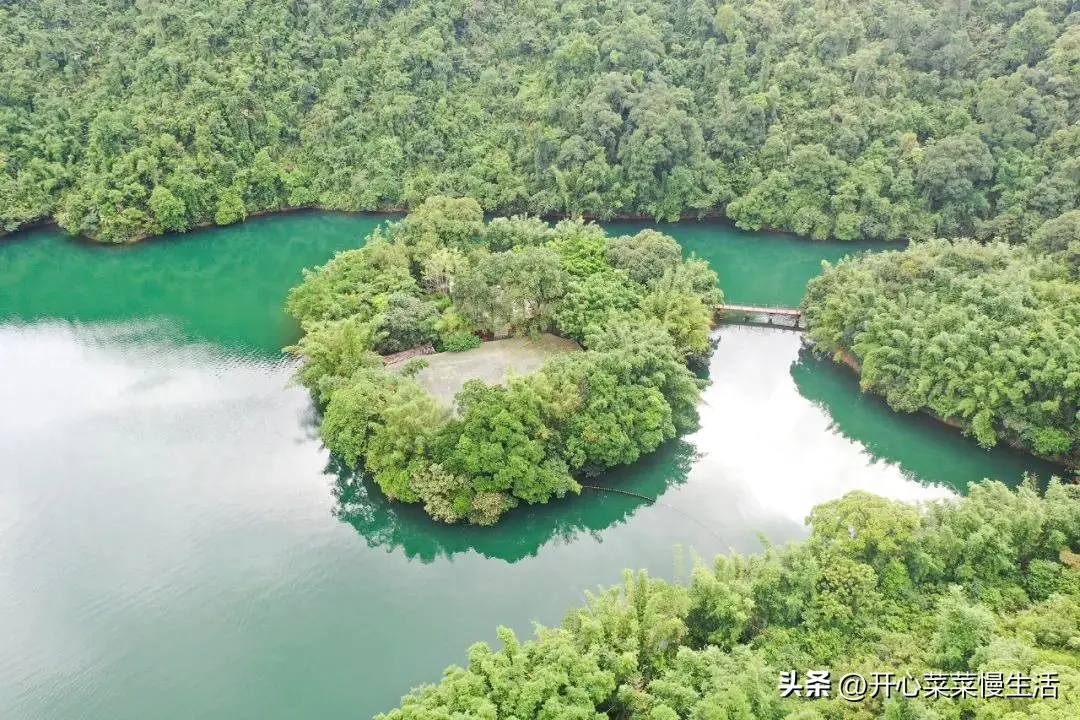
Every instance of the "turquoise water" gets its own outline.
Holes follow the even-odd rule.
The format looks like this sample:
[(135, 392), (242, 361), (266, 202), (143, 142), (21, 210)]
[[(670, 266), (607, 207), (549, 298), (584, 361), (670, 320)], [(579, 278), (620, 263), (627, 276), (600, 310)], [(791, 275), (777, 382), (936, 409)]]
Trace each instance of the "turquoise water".
[[(446, 664), (464, 662), (469, 643), (493, 639), (499, 623), (528, 636), (533, 621), (554, 623), (589, 590), (620, 581), (622, 569), (643, 567), (668, 578), (677, 575), (677, 555), (759, 550), (759, 531), (778, 543), (805, 536), (804, 519), (813, 505), (858, 488), (908, 500), (948, 497), (983, 475), (1015, 482), (1026, 469), (1048, 474), (1048, 467), (1009, 451), (986, 452), (955, 432), (921, 417), (896, 416), (875, 399), (861, 395), (850, 373), (806, 354), (794, 333), (736, 326), (723, 328), (701, 409), (702, 428), (629, 468), (602, 477), (599, 484), (658, 498), (655, 506), (625, 495), (591, 491), (562, 502), (515, 511), (495, 529), (437, 525), (416, 508), (389, 502), (362, 481), (335, 466), (316, 438), (314, 413), (305, 392), (288, 384), (293, 365), (277, 351), (296, 335), (279, 307), (304, 267), (323, 262), (339, 249), (356, 246), (381, 217), (306, 213), (263, 218), (242, 225), (123, 247), (92, 246), (44, 230), (0, 241), (0, 593), (0, 717), (19, 720), (362, 719), (393, 706), (412, 686), (437, 680)], [(731, 301), (794, 305), (823, 258), (836, 259), (852, 247), (741, 233), (716, 222), (664, 228), (716, 266)]]

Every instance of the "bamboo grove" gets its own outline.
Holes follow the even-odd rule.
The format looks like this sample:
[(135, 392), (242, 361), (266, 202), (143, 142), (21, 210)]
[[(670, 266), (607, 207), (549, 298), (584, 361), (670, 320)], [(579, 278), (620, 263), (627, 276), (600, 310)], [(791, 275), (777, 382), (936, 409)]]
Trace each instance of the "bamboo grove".
[[(996, 481), (972, 485), (969, 496), (918, 508), (858, 491), (816, 507), (808, 517), (809, 540), (747, 556), (719, 556), (710, 565), (695, 563), (686, 583), (672, 583), (628, 573), (625, 585), (589, 595), (585, 607), (569, 611), (560, 627), (538, 629), (535, 639), (522, 642), (510, 630), (500, 629), (501, 650), (480, 642), (469, 649), (467, 666), (448, 668), (439, 684), (417, 688), (381, 720), (463, 720), (475, 718), (535, 718), (539, 720), (862, 720), (873, 717), (888, 720), (1063, 720), (1080, 716), (1080, 532), (1080, 487), (1053, 482), (1042, 496), (1031, 484), (1012, 491)], [(946, 689), (936, 695), (911, 691), (934, 676), (951, 678), (993, 673), (1056, 679), (1056, 697), (971, 697)], [(782, 672), (830, 669), (832, 690), (829, 698), (783, 697), (778, 688)], [(851, 701), (839, 696), (837, 680), (848, 672), (868, 677), (887, 671), (906, 685)]]
[[(1075, 260), (1065, 261), (1059, 253), (1033, 253), (1030, 248), (961, 240), (920, 243), (908, 249), (845, 259), (810, 282), (804, 305), (811, 340), (822, 350), (857, 367), (863, 388), (882, 394), (893, 409), (908, 412), (926, 409), (941, 418), (960, 424), (987, 448), (1006, 440), (1034, 453), (1053, 457), (1074, 467), (1080, 467), (1080, 284), (1077, 280)], [(1039, 235), (1037, 242), (1045, 244), (1053, 241)]]

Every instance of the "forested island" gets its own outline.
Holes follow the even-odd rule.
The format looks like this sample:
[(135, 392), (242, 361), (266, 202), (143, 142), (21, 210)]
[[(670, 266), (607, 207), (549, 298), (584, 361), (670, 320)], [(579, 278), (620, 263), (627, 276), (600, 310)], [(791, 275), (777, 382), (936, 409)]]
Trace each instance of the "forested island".
[[(361, 466), (391, 499), (420, 503), (438, 521), (490, 524), (519, 502), (536, 503), (581, 490), (577, 477), (631, 462), (698, 424), (696, 406), (703, 383), (689, 368), (708, 356), (714, 307), (722, 298), (716, 275), (703, 259), (684, 258), (676, 240), (651, 230), (611, 239), (596, 225), (568, 219), (552, 227), (533, 217), (496, 218), (487, 223), (476, 200), (433, 197), (401, 221), (376, 231), (360, 249), (340, 253), (324, 266), (310, 272), (288, 296), (287, 311), (300, 322), (304, 336), (287, 350), (304, 359), (296, 379), (310, 390), (323, 412), (320, 433), (327, 447), (351, 466)], [(380, 356), (433, 343), (445, 352), (465, 352), (481, 344), (481, 338), (552, 333), (580, 343), (585, 352), (557, 354), (535, 372), (490, 385), (476, 379), (465, 381), (451, 408), (440, 402), (414, 379), (429, 361), (418, 356), (391, 370)]]
[(49, 217), (71, 232), (107, 241), (125, 241), (209, 223), (228, 224), (255, 213), (299, 206), (351, 210), (409, 208), (436, 194), (475, 197), (486, 211), (666, 217), (722, 212), (745, 228), (774, 227), (817, 238), (888, 239), (967, 235), (1023, 242), (1044, 224), (1079, 206), (1080, 22), (1070, 0), (977, 0), (973, 2), (746, 0), (616, 0), (600, 3), (530, 0), (367, 2), (356, 0), (55, 0), (0, 3), (0, 228), (7, 232)]

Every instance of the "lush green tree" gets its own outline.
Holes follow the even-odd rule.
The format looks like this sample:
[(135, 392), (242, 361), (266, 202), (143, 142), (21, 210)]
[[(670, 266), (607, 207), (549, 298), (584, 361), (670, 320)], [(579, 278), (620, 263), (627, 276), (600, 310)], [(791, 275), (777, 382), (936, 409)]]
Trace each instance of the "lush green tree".
[[(634, 462), (676, 435), (696, 428), (696, 405), (703, 385), (686, 366), (689, 356), (707, 351), (712, 317), (704, 302), (719, 295), (715, 275), (702, 260), (673, 257), (643, 285), (606, 263), (608, 236), (594, 224), (567, 220), (552, 230), (525, 217), (475, 226), (476, 203), (435, 198), (404, 220), (374, 232), (363, 248), (344, 252), (312, 271), (287, 295), (286, 310), (300, 322), (305, 335), (286, 350), (304, 358), (295, 378), (311, 390), (323, 413), (320, 432), (325, 444), (345, 465), (362, 468), (391, 499), (421, 503), (434, 519), (490, 525), (519, 502), (540, 503), (581, 489), (575, 477)], [(423, 389), (416, 379), (429, 362), (419, 356), (390, 371), (379, 356), (437, 341), (442, 352), (462, 352), (481, 344), (476, 330), (497, 334), (545, 332), (557, 322), (560, 329), (586, 346), (584, 352), (555, 356), (529, 376), (509, 378), (505, 386), (468, 381), (455, 399), (457, 418)], [(643, 233), (640, 243), (622, 243), (620, 252), (677, 247), (669, 237)]]
[(499, 335), (527, 332), (543, 332), (551, 327), (553, 313), (565, 290), (567, 280), (560, 257), (550, 247), (526, 247), (504, 252), (492, 253), (483, 257), (475, 268), (461, 276), (454, 289), (454, 303), (466, 319), (477, 327)]
[[(246, 219), (247, 213), (241, 193), (234, 187), (227, 187), (221, 191), (214, 215), (214, 222), (219, 225), (227, 225)], [(123, 239), (128, 236), (118, 229), (107, 233)]]
[(705, 305), (712, 307), (723, 302), (723, 293), (719, 286), (717, 273), (711, 268), (708, 262), (692, 254), (688, 258), (673, 268), (665, 271), (663, 275), (649, 283), (649, 287), (655, 291), (666, 292), (673, 291), (685, 294), (698, 296)]
[(452, 294), (456, 278), (468, 270), (470, 266), (468, 257), (461, 251), (455, 248), (440, 248), (425, 258), (422, 264), (422, 276), (425, 288), (437, 293)]
[(414, 503), (422, 498), (412, 484), (414, 479), (428, 467), (429, 450), (436, 441), (439, 430), (448, 421), (449, 411), (413, 380), (402, 378), (395, 383), (379, 415), (379, 420), (369, 438), (364, 456), (364, 467), (373, 474), (374, 480), (389, 498)]
[(699, 420), (696, 408), (704, 382), (698, 379), (685, 365), (684, 358), (664, 328), (654, 321), (634, 316), (625, 316), (605, 325), (589, 334), (586, 339), (587, 346), (598, 353), (601, 366), (607, 368), (625, 382), (656, 388), (664, 396), (672, 411), (672, 420), (678, 434), (697, 430)]
[(625, 236), (613, 239), (607, 244), (606, 259), (611, 266), (625, 271), (630, 278), (636, 282), (644, 284), (663, 276), (666, 271), (675, 270), (682, 260), (682, 248), (674, 239), (653, 230), (644, 230), (633, 236)]
[[(881, 393), (895, 410), (912, 412), (923, 409), (962, 426), (988, 448), (1003, 438), (1029, 450), (1080, 465), (1080, 445), (1080, 286), (1059, 261), (1033, 255), (1028, 249), (996, 244), (985, 246), (969, 241), (912, 244), (906, 251), (875, 254), (844, 260), (811, 282), (804, 304), (809, 336), (820, 349), (857, 366), (863, 389)], [(1065, 217), (1042, 230), (1038, 242), (1049, 250), (1069, 245), (1073, 219)]]
[(636, 308), (641, 299), (640, 289), (634, 287), (625, 273), (620, 270), (610, 273), (593, 274), (583, 279), (572, 281), (556, 312), (555, 319), (558, 330), (563, 334), (582, 343), (591, 327), (611, 321), (612, 316)]
[(994, 161), (989, 149), (981, 139), (972, 134), (948, 135), (925, 148), (916, 179), (934, 208), (942, 211), (942, 220), (938, 223), (941, 229), (948, 232), (958, 232), (970, 226), (970, 217), (984, 214), (988, 205), (986, 192), (979, 187), (993, 177)]
[(935, 666), (952, 671), (968, 669), (971, 661), (978, 650), (989, 644), (994, 630), (994, 618), (989, 610), (969, 602), (958, 587), (954, 587), (951, 594), (942, 599), (936, 619), (937, 631), (932, 640)]
[(1048, 12), (1041, 7), (1035, 7), (1028, 10), (1019, 21), (1010, 28), (1008, 34), (1008, 42), (1005, 49), (1005, 56), (1012, 63), (1033, 65), (1045, 56), (1047, 51), (1059, 34), (1059, 28), (1050, 21)]
[(475, 242), (484, 230), (483, 212), (476, 200), (469, 198), (455, 199), (436, 195), (427, 199), (401, 221), (394, 225), (394, 237), (402, 241), (415, 261), (422, 263), (438, 249), (445, 248), (460, 250)]
[(573, 276), (581, 278), (611, 270), (605, 257), (607, 244), (604, 231), (595, 224), (587, 224), (579, 220), (564, 220), (555, 226), (555, 235), (548, 245), (561, 257), (562, 267)]
[(481, 339), (473, 333), (459, 331), (450, 333), (441, 337), (441, 350), (447, 352), (460, 352), (465, 351), (479, 347), (482, 343)]
[[(810, 540), (748, 556), (720, 556), (709, 566), (696, 563), (685, 586), (627, 572), (623, 585), (587, 596), (586, 606), (569, 611), (559, 628), (537, 628), (535, 639), (523, 642), (505, 627), (497, 630), (501, 650), (480, 642), (469, 649), (467, 667), (448, 667), (440, 683), (417, 688), (381, 720), (487, 717), (676, 720), (683, 718), (742, 718), (758, 720), (961, 719), (998, 717), (1043, 719), (1075, 717), (1080, 701), (1071, 691), (1080, 681), (1080, 565), (1068, 557), (1080, 544), (1080, 490), (1053, 480), (1042, 497), (1029, 485), (1014, 493), (996, 481), (972, 485), (972, 497), (939, 501), (917, 508), (859, 492), (814, 508)], [(1060, 578), (1055, 594), (1042, 598), (1028, 596), (1023, 582), (1028, 572), (1011, 556), (999, 564), (1012, 570), (1002, 574), (996, 565), (967, 566), (961, 556), (937, 552), (949, 537), (959, 546), (980, 528), (969, 521), (976, 515), (997, 528), (1011, 528), (1000, 539), (1007, 546), (1029, 542)], [(951, 673), (976, 671), (1028, 676), (1036, 693), (1042, 673), (1053, 673), (1059, 687), (1055, 696), (1018, 700), (964, 695), (947, 690), (932, 698), (927, 686)], [(806, 681), (806, 669), (830, 669), (830, 696), (783, 695), (776, 686), (782, 674), (796, 669), (799, 686)], [(871, 682), (888, 672), (900, 684), (851, 700), (838, 697), (837, 684), (846, 673), (858, 673)], [(1054, 516), (1051, 533), (1030, 535), (1030, 526), (1014, 517), (1018, 503), (1042, 517)], [(916, 698), (903, 696), (916, 682), (922, 684)], [(887, 573), (876, 572), (868, 562), (886, 562)], [(971, 571), (960, 585), (950, 578)]]
[(446, 343), (452, 335), (467, 335), (474, 336), (477, 329), (475, 325), (462, 315), (456, 307), (452, 305), (446, 307), (435, 324), (435, 329), (439, 334), (441, 342)]
[(451, 473), (438, 464), (431, 464), (419, 471), (411, 480), (411, 486), (423, 501), (425, 510), (431, 517), (452, 524), (466, 518), (471, 524), (492, 525), (507, 511), (517, 504), (516, 498), (506, 492), (477, 491), (468, 476)]
[(433, 302), (423, 300), (413, 295), (399, 292), (386, 296), (386, 304), (374, 321), (378, 327), (381, 337), (375, 344), (374, 349), (383, 355), (406, 350), (432, 341), (436, 338), (435, 323), (439, 316), (438, 308)]
[(373, 369), (364, 369), (350, 375), (346, 381), (328, 393), (327, 402), (320, 427), (320, 434), (326, 446), (339, 455), (349, 466), (356, 467), (367, 452), (372, 435), (378, 429), (381, 414), (387, 405), (387, 398), (392, 390), (389, 376)]
[(496, 217), (485, 225), (482, 239), (484, 244), (493, 252), (503, 252), (516, 247), (530, 247), (544, 245), (554, 237), (554, 231), (551, 226), (538, 218), (523, 216), (508, 217)]
[(1031, 244), (1033, 249), (1042, 252), (1048, 253), (1057, 257), (1069, 267), (1074, 278), (1080, 279), (1080, 210), (1074, 210), (1046, 222), (1034, 233)]
[(652, 291), (641, 300), (640, 307), (645, 314), (659, 321), (668, 332), (680, 352), (687, 357), (695, 356), (700, 357), (706, 356), (711, 348), (708, 332), (710, 325), (710, 319), (715, 312), (715, 308), (707, 306), (700, 297), (671, 289)]
[(165, 231), (183, 231), (188, 229), (189, 225), (186, 208), (182, 200), (178, 199), (166, 186), (156, 186), (153, 190), (148, 201), (150, 210), (156, 220)]
[(896, 501), (890, 501), (866, 492), (856, 491), (835, 502), (827, 503), (814, 508), (807, 520), (814, 530), (809, 542), (822, 552), (839, 554), (870, 566), (882, 577), (887, 577), (894, 563), (907, 563), (910, 559), (903, 554), (920, 524), (920, 518), (916, 508)]
[(537, 384), (544, 395), (551, 423), (559, 438), (559, 451), (572, 470), (596, 471), (637, 461), (641, 455), (655, 450), (661, 443), (674, 437), (676, 432), (672, 419), (672, 410), (662, 392), (656, 387), (626, 381), (603, 363), (601, 358), (591, 353), (561, 355), (546, 363)]
[(304, 271), (304, 280), (290, 291), (285, 304), (286, 312), (301, 322), (358, 317), (369, 319), (385, 306), (386, 298), (392, 294), (416, 294), (420, 289), (410, 272), (408, 255), (402, 246), (388, 242), (376, 232), (363, 248), (341, 252), (325, 265), (315, 269)]
[(469, 474), (477, 491), (484, 492), (507, 492), (530, 503), (544, 502), (553, 495), (560, 497), (571, 491), (578, 492), (579, 486), (570, 475), (565, 463), (558, 458), (552, 445), (553, 433), (543, 421), (541, 399), (528, 382), (511, 382), (510, 387), (488, 386), (478, 381), (468, 381), (455, 400), (463, 420), (448, 424), (444, 432), (453, 439), (453, 446), (443, 463), (451, 471)]
[(331, 391), (359, 370), (379, 366), (382, 360), (372, 350), (382, 336), (373, 323), (364, 321), (358, 315), (339, 320), (317, 321), (305, 323), (303, 336), (294, 345), (286, 347), (285, 351), (304, 358), (304, 364), (296, 371), (296, 381), (308, 388), (319, 401), (326, 401)]
[[(438, 2), (272, 1), (55, 0), (0, 5), (0, 109), (0, 226), (5, 232), (50, 216), (71, 231), (114, 242), (214, 222), (225, 224), (286, 205), (352, 210), (419, 208), (438, 195), (440, 228), (417, 216), (406, 234), (417, 263), (436, 237), (452, 246), (479, 239), (497, 252), (507, 249), (500, 222), (482, 233), (480, 210), (515, 213), (676, 218), (720, 210), (744, 228), (776, 227), (818, 237), (896, 239), (950, 233), (1025, 242), (1039, 225), (1080, 206), (1075, 166), (1080, 78), (1080, 34), (1073, 4), (1064, 0), (1030, 0), (929, 3), (913, 0), (851, 0), (843, 5), (785, 0), (616, 0), (564, 8), (553, 0), (503, 0), (465, 7)], [(517, 245), (539, 245), (546, 232), (534, 222)], [(164, 209), (163, 186), (184, 204)]]

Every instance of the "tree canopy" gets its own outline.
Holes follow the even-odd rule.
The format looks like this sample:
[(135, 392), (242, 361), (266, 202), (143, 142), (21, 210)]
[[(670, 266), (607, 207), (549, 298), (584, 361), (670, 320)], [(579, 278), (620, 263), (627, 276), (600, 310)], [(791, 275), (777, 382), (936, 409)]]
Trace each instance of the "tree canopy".
[(1080, 207), (1080, 16), (1070, 0), (845, 0), (615, 0), (599, 3), (534, 0), (360, 2), (356, 0), (44, 0), (0, 3), (0, 233), (49, 216), (71, 231), (114, 242), (242, 219), (253, 213), (297, 205), (364, 211), (415, 206), (435, 194), (475, 197), (485, 210), (512, 213), (640, 214), (667, 219), (719, 209), (745, 228), (777, 227), (816, 237), (886, 239), (962, 235), (1025, 241), (1044, 224)]
[[(520, 502), (537, 503), (580, 490), (577, 478), (634, 461), (697, 424), (696, 406), (703, 383), (689, 368), (709, 355), (713, 307), (722, 297), (715, 272), (695, 256), (683, 260), (676, 241), (652, 231), (611, 239), (596, 225), (569, 219), (551, 227), (530, 217), (498, 218), (486, 223), (476, 200), (431, 197), (404, 219), (372, 234), (362, 248), (343, 252), (305, 276), (287, 297), (286, 310), (300, 322), (304, 336), (288, 350), (304, 359), (295, 379), (309, 389), (322, 409), (321, 435), (326, 445), (349, 466), (362, 468), (391, 499), (422, 503), (432, 518), (488, 524)], [(455, 398), (454, 408), (443, 407), (412, 377), (415, 367), (385, 370), (380, 356), (433, 342), (444, 352), (467, 350), (485, 337), (556, 332), (581, 344), (586, 351), (555, 356), (532, 375), (510, 377), (504, 386), (469, 380)]]
[(987, 448), (1005, 437), (1026, 449), (1080, 466), (1080, 285), (1071, 269), (1056, 256), (1075, 251), (1074, 227), (1064, 224), (1039, 238), (1057, 253), (1035, 254), (1027, 248), (999, 244), (982, 245), (969, 240), (917, 243), (907, 249), (845, 259), (810, 282), (804, 304), (809, 336), (819, 349), (847, 359), (859, 368), (862, 388), (881, 393), (893, 409), (909, 412), (926, 409), (944, 419), (958, 421)]
[[(624, 584), (589, 596), (586, 606), (569, 611), (560, 627), (538, 629), (534, 639), (523, 642), (505, 627), (498, 630), (501, 650), (480, 642), (469, 649), (467, 667), (448, 667), (440, 683), (417, 688), (381, 720), (463, 720), (467, 718), (608, 719), (674, 720), (685, 719), (809, 720), (1022, 718), (1043, 719), (1074, 718), (1080, 713), (1080, 490), (1053, 480), (1042, 497), (1032, 481), (1013, 492), (997, 481), (971, 485), (970, 496), (917, 508), (859, 491), (816, 507), (809, 516), (810, 539), (749, 556), (719, 556), (709, 565), (696, 562), (686, 583), (671, 583), (628, 572)], [(1009, 699), (961, 694), (945, 688), (934, 697), (926, 690), (936, 682), (957, 688), (955, 677), (1000, 672), (1004, 686), (1013, 675), (1031, 678), (1026, 691), (1039, 694), (1040, 679), (1053, 673), (1057, 696)], [(801, 685), (810, 669), (830, 669), (831, 697), (781, 696), (781, 673), (796, 671)], [(883, 682), (894, 684), (853, 701), (841, 697), (837, 685), (847, 672), (872, 680), (875, 673), (892, 673)]]

